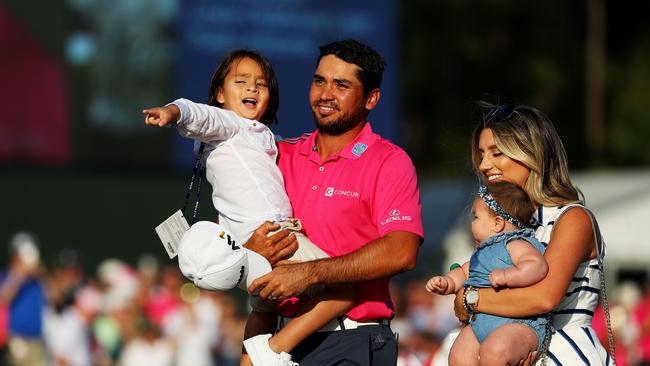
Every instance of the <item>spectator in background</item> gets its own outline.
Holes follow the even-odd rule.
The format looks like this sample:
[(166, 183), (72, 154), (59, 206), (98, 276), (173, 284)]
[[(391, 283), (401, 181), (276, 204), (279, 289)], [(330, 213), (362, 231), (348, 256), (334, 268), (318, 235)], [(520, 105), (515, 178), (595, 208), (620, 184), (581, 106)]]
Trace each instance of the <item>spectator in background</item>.
[(174, 357), (174, 348), (171, 342), (161, 337), (160, 330), (158, 326), (149, 322), (145, 317), (141, 317), (136, 320), (136, 335), (126, 343), (120, 357), (119, 366), (138, 366), (143, 365), (172, 366)]
[(47, 305), (44, 312), (43, 329), (45, 345), (54, 365), (59, 366), (92, 366), (90, 339), (88, 328), (88, 318), (83, 305), (76, 300), (85, 282), (85, 275), (77, 252), (70, 249), (64, 249), (58, 254), (56, 263), (47, 276)]
[(39, 278), (41, 271), (40, 253), (38, 247), (36, 238), (29, 233), (21, 232), (14, 235), (10, 242), (10, 262), (7, 270), (0, 274), (0, 303), (8, 309), (8, 350), (6, 364), (14, 366), (38, 366), (46, 364), (46, 353), (42, 337), (42, 317), (45, 300), (44, 292)]
[(639, 366), (650, 366), (650, 282), (645, 284), (645, 287), (643, 295), (641, 299), (635, 307), (633, 315), (639, 329), (639, 334), (635, 349), (639, 359)]

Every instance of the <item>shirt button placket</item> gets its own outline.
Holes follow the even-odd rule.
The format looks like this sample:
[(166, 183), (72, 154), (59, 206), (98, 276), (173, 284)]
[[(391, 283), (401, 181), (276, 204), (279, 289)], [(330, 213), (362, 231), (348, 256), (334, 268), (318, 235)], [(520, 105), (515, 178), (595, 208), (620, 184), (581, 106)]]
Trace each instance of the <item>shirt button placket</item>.
[[(323, 172), (325, 170), (324, 166), (320, 165), (322, 166), (319, 166), (318, 170), (320, 171), (318, 172)], [(318, 187), (317, 185), (313, 185), (312, 188), (313, 191), (315, 191), (319, 188)]]

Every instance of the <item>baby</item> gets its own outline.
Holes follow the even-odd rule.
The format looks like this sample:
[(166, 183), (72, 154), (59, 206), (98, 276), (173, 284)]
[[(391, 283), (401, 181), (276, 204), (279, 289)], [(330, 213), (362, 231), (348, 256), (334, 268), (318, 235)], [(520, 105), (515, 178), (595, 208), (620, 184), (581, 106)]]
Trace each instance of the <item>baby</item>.
[[(548, 266), (543, 257), (545, 247), (535, 238), (533, 230), (526, 227), (535, 209), (526, 192), (517, 185), (505, 181), (480, 187), (473, 205), (471, 230), (476, 246), (469, 262), (451, 270), (444, 276), (436, 276), (430, 279), (426, 285), (427, 291), (445, 295), (454, 294), (465, 286), (464, 306), (470, 315), (470, 326), (463, 328), (452, 346), (449, 357), (449, 365), (470, 365), (487, 364), (511, 365), (516, 364), (527, 357), (531, 351), (541, 351), (546, 334), (547, 319), (544, 315), (528, 318), (507, 318), (473, 312), (478, 300), (478, 292), (475, 288), (488, 287), (524, 287), (529, 286), (543, 279), (547, 274)], [(502, 354), (503, 345), (507, 345), (507, 354)]]

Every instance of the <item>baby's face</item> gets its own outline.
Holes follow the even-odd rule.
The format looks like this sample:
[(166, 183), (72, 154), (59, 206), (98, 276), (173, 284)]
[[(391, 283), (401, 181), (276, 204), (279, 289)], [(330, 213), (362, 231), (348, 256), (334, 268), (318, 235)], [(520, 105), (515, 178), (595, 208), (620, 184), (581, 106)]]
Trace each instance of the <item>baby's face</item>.
[(232, 110), (242, 117), (253, 120), (259, 120), (263, 117), (267, 110), (270, 98), (268, 85), (262, 69), (257, 62), (249, 58), (244, 58), (233, 63), (224, 81), (223, 87), (217, 93), (217, 101), (223, 104), (224, 109)]
[(474, 202), (472, 210), (472, 217), (471, 230), (476, 245), (495, 234), (496, 217), (492, 211), (486, 205), (482, 198), (477, 197)]

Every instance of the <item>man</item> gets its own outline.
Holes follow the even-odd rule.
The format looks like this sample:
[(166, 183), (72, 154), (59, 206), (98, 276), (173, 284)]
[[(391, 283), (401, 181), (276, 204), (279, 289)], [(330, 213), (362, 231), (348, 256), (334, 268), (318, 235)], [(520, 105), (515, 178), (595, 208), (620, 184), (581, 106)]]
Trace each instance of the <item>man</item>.
[(375, 50), (354, 40), (346, 40), (322, 46), (319, 60), (310, 89), (310, 102), (317, 128), (315, 133), (279, 143), (279, 166), (284, 176), (286, 189), (294, 210), (294, 216), (300, 218), (306, 235), (333, 258), (278, 266), (270, 273), (259, 278), (251, 284), (248, 291), (260, 290), (260, 297), (282, 301), (303, 293), (307, 287), (316, 284), (357, 283), (357, 305), (335, 325), (313, 335), (291, 353), (302, 366), (328, 364), (396, 365), (397, 341), (388, 324), (394, 313), (388, 290), (389, 277), (413, 268), (423, 236), (420, 201), (415, 168), (405, 152), (373, 132), (366, 117), (379, 101), (384, 62)]

